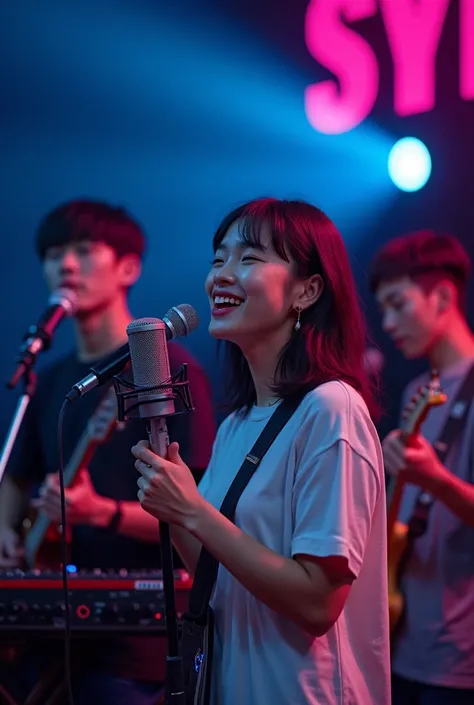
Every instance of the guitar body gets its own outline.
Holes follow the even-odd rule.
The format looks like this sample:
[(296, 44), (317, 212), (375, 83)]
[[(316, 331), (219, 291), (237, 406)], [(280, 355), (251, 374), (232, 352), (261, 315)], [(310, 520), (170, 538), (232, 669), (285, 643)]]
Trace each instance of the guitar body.
[[(106, 442), (111, 435), (117, 423), (117, 414), (116, 399), (114, 391), (110, 389), (95, 411), (79, 441), (64, 471), (64, 487), (68, 489), (74, 486), (79, 470), (88, 466), (98, 445)], [(62, 527), (52, 522), (42, 510), (31, 515), (23, 523), (23, 531), (25, 555), (25, 567), (29, 569), (59, 569), (62, 563)], [(66, 524), (65, 545), (70, 548), (72, 534), (71, 527)], [(70, 551), (68, 550), (68, 562)]]
[[(413, 540), (409, 535), (409, 526), (397, 521), (404, 492), (404, 482), (397, 477), (390, 485), (387, 518), (389, 622), (392, 641), (402, 622), (404, 611), (404, 598), (400, 585), (404, 569), (410, 554)], [(429, 383), (425, 386), (419, 389), (417, 394), (409, 401), (402, 414), (401, 433), (401, 439), (407, 447), (413, 442), (420, 430), (422, 424), (431, 408), (444, 404), (448, 399), (440, 387), (439, 378), (436, 372), (432, 371)]]

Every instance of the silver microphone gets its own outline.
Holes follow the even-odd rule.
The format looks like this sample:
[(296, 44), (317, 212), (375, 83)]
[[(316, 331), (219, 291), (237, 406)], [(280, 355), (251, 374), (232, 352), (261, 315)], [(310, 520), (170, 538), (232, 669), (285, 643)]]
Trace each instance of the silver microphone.
[(132, 321), (127, 328), (131, 363), (134, 385), (139, 388), (144, 387), (161, 387), (155, 390), (139, 392), (137, 398), (141, 418), (149, 420), (149, 439), (152, 450), (162, 457), (166, 457), (169, 440), (166, 422), (166, 417), (171, 415), (175, 412), (174, 395), (171, 385), (171, 376), (166, 333), (166, 325), (163, 320), (156, 318), (143, 318)]

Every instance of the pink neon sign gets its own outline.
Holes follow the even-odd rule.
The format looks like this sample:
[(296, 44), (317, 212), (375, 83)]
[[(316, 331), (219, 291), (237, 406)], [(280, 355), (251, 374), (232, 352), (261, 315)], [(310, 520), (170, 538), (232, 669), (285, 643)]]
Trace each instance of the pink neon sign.
[[(307, 47), (312, 56), (335, 75), (339, 81), (327, 80), (308, 86), (305, 95), (305, 109), (309, 121), (316, 130), (330, 134), (338, 134), (350, 130), (367, 118), (374, 106), (379, 91), (379, 69), (376, 55), (369, 44), (347, 24), (374, 16), (380, 10), (393, 59), (394, 71), (394, 111), (403, 117), (424, 112), (434, 109), (436, 81), (435, 71), (436, 57), (450, 0), (364, 0), (311, 0), (306, 14), (305, 33)], [(460, 95), (467, 100), (474, 99), (474, 0), (461, 0), (460, 11)]]

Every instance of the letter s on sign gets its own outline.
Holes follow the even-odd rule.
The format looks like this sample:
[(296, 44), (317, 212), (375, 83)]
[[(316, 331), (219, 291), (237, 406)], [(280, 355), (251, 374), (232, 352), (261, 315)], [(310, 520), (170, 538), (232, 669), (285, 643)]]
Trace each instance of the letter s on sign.
[(335, 75), (339, 82), (339, 91), (336, 81), (328, 80), (308, 86), (305, 93), (305, 111), (310, 124), (318, 131), (328, 134), (338, 134), (348, 131), (358, 125), (370, 114), (378, 94), (379, 76), (377, 59), (369, 44), (358, 34), (346, 26), (343, 21), (351, 22), (371, 17), (377, 13), (377, 0), (311, 0), (306, 13), (305, 24), (305, 34), (307, 47), (312, 56)]

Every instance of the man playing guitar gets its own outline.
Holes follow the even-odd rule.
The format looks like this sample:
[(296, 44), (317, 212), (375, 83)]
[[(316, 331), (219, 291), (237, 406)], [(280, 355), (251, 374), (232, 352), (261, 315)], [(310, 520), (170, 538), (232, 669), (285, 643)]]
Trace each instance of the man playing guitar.
[[(133, 318), (128, 307), (128, 291), (140, 277), (145, 241), (141, 229), (125, 210), (101, 202), (77, 201), (61, 205), (48, 214), (39, 226), (36, 245), (48, 287), (52, 290), (62, 287), (73, 289), (78, 301), (75, 323), (76, 349), (40, 373), (36, 391), (25, 418), (0, 490), (0, 568), (22, 563), (23, 551), (17, 530), (22, 519), (24, 503), (33, 485), (40, 486), (33, 504), (57, 523), (60, 515), (57, 468), (59, 464), (57, 433), (58, 414), (66, 393), (89, 372), (89, 367), (127, 342), (126, 327)], [(80, 569), (143, 569), (160, 567), (157, 522), (143, 511), (137, 499), (137, 475), (129, 449), (144, 435), (140, 421), (129, 421), (124, 427), (115, 429), (105, 443), (98, 444), (86, 467), (80, 467), (70, 488), (66, 490), (67, 516), (72, 528), (71, 561)], [(152, 639), (100, 640), (98, 648), (89, 642), (85, 651), (89, 662), (81, 664), (81, 674), (74, 687), (75, 703), (147, 705), (155, 700), (164, 671), (160, 669), (158, 648)], [(208, 382), (201, 368), (185, 350), (175, 343), (169, 343), (169, 354), (172, 374), (186, 361), (196, 413), (172, 417), (168, 423), (171, 439), (179, 441), (181, 451), (198, 477), (207, 467), (214, 436), (214, 421)], [(77, 454), (77, 447), (84, 446), (85, 456), (90, 445), (84, 444), (84, 433), (92, 417), (96, 417), (107, 390), (98, 386), (68, 409), (65, 417), (63, 439), (65, 465)], [(47, 650), (48, 661), (53, 657), (50, 646)]]
[[(392, 663), (393, 705), (432, 705), (436, 704), (465, 705), (474, 702), (474, 407), (471, 403), (459, 434), (441, 463), (434, 446), (449, 416), (453, 416), (454, 403), (474, 363), (474, 337), (466, 321), (465, 308), (466, 290), (470, 267), (469, 257), (457, 239), (429, 231), (422, 231), (389, 241), (375, 256), (370, 269), (370, 284), (381, 310), (384, 329), (407, 359), (426, 358), (431, 368), (439, 371), (441, 386), (449, 401), (431, 410), (413, 443), (407, 447), (397, 430), (390, 432), (383, 442), (384, 459), (387, 472), (406, 483), (398, 519), (404, 524), (409, 523), (422, 489), (432, 501), (425, 533), (413, 541), (401, 578), (405, 609), (400, 629), (393, 644)], [(409, 384), (404, 394), (404, 406), (427, 380), (426, 374)]]

